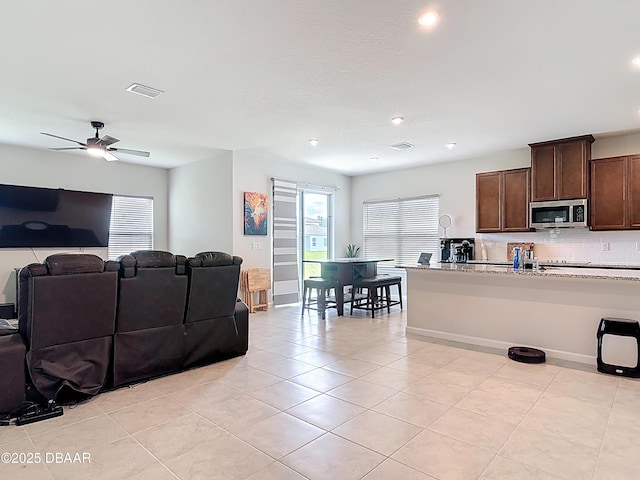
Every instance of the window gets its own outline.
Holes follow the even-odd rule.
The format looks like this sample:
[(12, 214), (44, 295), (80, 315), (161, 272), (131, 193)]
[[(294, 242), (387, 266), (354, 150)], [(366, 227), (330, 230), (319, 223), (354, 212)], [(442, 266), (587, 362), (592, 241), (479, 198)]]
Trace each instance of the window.
[(437, 257), (439, 250), (439, 232), (438, 228), (439, 208), (439, 195), (430, 195), (425, 197), (364, 202), (363, 207), (363, 253), (365, 258), (384, 257), (394, 258), (396, 264), (412, 264), (416, 263), (421, 252), (428, 252), (433, 254)]
[(299, 259), (308, 260), (299, 264), (300, 274), (299, 278), (304, 279), (321, 274), (320, 264), (308, 262), (312, 260), (324, 259), (333, 257), (332, 245), (333, 227), (333, 195), (334, 187), (318, 186), (306, 184), (302, 185), (298, 184), (297, 191), (299, 228), (298, 239)]
[(109, 259), (114, 259), (121, 255), (127, 254), (133, 251), (153, 248), (153, 198), (113, 195), (108, 252)]

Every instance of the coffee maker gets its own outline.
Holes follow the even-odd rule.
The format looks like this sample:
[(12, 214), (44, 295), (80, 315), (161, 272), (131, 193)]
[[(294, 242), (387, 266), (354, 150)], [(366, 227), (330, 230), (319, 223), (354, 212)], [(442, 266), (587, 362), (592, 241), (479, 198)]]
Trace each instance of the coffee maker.
[(456, 262), (465, 263), (470, 260), (474, 260), (475, 242), (475, 238), (440, 238), (440, 250), (441, 254), (440, 259), (441, 263), (454, 263)]

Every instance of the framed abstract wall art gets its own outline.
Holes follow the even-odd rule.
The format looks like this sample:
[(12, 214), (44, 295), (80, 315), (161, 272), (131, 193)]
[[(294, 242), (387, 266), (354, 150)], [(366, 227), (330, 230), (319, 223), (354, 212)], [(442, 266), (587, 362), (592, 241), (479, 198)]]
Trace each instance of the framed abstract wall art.
[(268, 196), (267, 194), (252, 192), (244, 192), (244, 235), (267, 235)]

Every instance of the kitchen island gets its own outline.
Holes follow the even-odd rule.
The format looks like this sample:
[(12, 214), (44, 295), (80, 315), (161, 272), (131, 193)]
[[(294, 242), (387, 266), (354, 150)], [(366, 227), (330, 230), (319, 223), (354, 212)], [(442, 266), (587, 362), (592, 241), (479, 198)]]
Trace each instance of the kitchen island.
[(640, 270), (554, 267), (539, 271), (515, 270), (511, 266), (467, 264), (453, 264), (439, 264), (429, 267), (405, 266), (407, 273), (407, 333), (423, 335), (466, 343), (504, 349), (516, 345), (540, 348), (550, 357), (596, 365), (597, 351), (596, 331), (601, 317), (615, 317), (640, 320)]

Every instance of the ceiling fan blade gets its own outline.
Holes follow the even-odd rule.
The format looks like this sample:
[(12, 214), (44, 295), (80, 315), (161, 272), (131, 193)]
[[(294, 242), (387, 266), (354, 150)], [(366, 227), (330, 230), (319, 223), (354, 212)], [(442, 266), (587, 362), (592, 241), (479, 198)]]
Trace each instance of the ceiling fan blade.
[(135, 150), (119, 148), (110, 147), (108, 150), (127, 154), (132, 155), (147, 157), (151, 156), (150, 155), (150, 152)]
[(98, 143), (101, 145), (105, 146), (105, 147), (115, 143), (119, 142), (120, 140), (114, 137), (112, 137), (108, 135), (104, 135), (99, 141)]
[(64, 140), (73, 142), (78, 144), (79, 145), (86, 147), (86, 144), (75, 140), (48, 133), (42, 132), (40, 132), (41, 134), (52, 137)]
[(49, 148), (49, 150), (61, 151), (70, 150), (86, 150), (86, 148), (84, 147), (64, 147), (60, 148)]
[(103, 158), (107, 161), (115, 161), (119, 160), (118, 157), (117, 157), (108, 151), (105, 151)]

